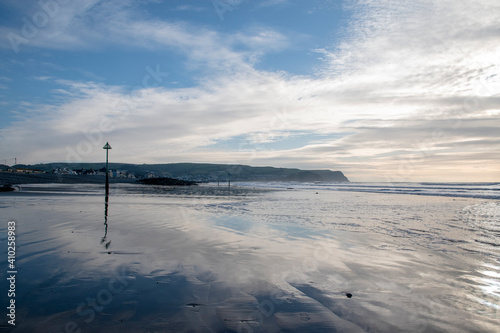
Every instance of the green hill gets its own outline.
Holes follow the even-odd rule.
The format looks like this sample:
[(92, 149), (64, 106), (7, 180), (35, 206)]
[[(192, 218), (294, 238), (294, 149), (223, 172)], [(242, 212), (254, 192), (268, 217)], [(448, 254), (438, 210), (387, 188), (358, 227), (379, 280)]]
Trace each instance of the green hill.
[[(147, 164), (109, 163), (109, 168), (113, 170), (123, 170), (134, 174), (139, 178), (148, 177), (148, 175), (158, 177), (167, 177), (186, 180), (199, 181), (225, 181), (229, 178), (232, 181), (284, 181), (307, 182), (350, 182), (341, 171), (321, 170), (304, 170), (292, 168), (256, 167), (245, 165), (194, 163)], [(106, 166), (104, 163), (50, 163), (46, 164), (24, 165), (18, 165), (14, 167), (42, 170), (47, 172), (51, 172), (55, 169), (61, 169), (66, 168), (74, 170), (99, 170)]]

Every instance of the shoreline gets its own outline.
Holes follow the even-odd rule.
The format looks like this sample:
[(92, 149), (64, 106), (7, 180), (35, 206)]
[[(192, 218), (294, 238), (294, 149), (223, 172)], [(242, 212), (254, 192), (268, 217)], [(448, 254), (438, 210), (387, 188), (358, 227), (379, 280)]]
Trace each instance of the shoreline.
[[(256, 182), (234, 181), (230, 189), (241, 188), (257, 190), (295, 190), (306, 189), (318, 192), (349, 192), (381, 194), (385, 195), (390, 194), (437, 197), (466, 198), (471, 198), (487, 200), (500, 200), (500, 183), (433, 183), (429, 185), (420, 183), (404, 183), (400, 184), (388, 183), (352, 183), (347, 185), (343, 183), (325, 183), (267, 182)], [(106, 176), (100, 175), (71, 175), (49, 174), (28, 174), (5, 172), (0, 172), (0, 187), (10, 186), (16, 189), (12, 192), (2, 191), (2, 193), (10, 193), (15, 192), (24, 185), (50, 184), (57, 185), (104, 185)], [(147, 186), (152, 194), (165, 192), (177, 188), (194, 186), (177, 185), (160, 185), (150, 184), (146, 185), (140, 184), (136, 178), (109, 178), (110, 184), (135, 185)], [(200, 182), (195, 186), (208, 186), (220, 189), (218, 192), (228, 188), (226, 184), (217, 187), (215, 182)], [(192, 189), (180, 192), (200, 192)]]
[[(218, 186), (206, 183), (195, 186), (163, 185), (149, 185), (133, 182), (131, 183), (115, 183), (110, 186), (110, 197), (139, 195), (152, 197), (159, 196), (163, 197), (172, 196), (189, 198), (190, 197), (242, 197), (258, 195), (275, 191), (279, 191), (279, 189), (252, 188), (243, 186)], [(14, 185), (15, 191), (3, 192), (2, 196), (6, 197), (11, 196), (47, 196), (47, 195), (64, 197), (69, 195), (104, 196), (104, 183), (31, 183), (27, 184)]]
[[(27, 174), (7, 172), (0, 172), (0, 186), (7, 185), (41, 184), (105, 184), (105, 175), (72, 175), (50, 174)], [(138, 179), (132, 178), (109, 178), (109, 183), (134, 183)]]

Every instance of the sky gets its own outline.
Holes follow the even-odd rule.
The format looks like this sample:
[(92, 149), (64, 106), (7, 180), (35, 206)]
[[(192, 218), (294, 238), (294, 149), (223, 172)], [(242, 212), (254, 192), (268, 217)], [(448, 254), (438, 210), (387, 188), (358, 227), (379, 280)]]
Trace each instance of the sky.
[(0, 163), (6, 163), (91, 162), (104, 161), (104, 143), (111, 143), (110, 161), (128, 163), (160, 163), (193, 162), (340, 170), (352, 181), (389, 181), (500, 182), (500, 5), (497, 0), (411, 0), (338, 0), (186, 0), (107, 0), (51, 0), (29, 1), (3, 0), (0, 4)]

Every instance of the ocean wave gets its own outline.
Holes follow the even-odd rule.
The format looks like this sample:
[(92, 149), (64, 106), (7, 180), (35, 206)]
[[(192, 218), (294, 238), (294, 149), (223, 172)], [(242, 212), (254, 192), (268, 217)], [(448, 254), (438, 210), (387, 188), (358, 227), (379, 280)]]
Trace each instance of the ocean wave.
[(304, 189), (319, 190), (342, 191), (365, 192), (373, 193), (419, 195), (436, 196), (457, 197), (470, 198), (493, 199), (500, 200), (500, 183), (341, 183), (281, 183), (275, 182), (263, 183), (253, 182), (251, 183), (238, 183), (238, 185), (243, 186), (289, 189)]

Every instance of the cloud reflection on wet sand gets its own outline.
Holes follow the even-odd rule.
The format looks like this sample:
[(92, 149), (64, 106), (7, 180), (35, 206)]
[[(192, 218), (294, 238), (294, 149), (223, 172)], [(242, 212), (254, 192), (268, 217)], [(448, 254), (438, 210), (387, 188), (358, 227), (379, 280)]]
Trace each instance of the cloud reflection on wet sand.
[[(253, 193), (237, 196), (195, 195), (147, 195), (116, 193), (110, 197), (106, 227), (104, 223), (105, 199), (96, 195), (46, 195), (31, 194), (3, 197), (3, 215), (16, 219), (19, 230), (19, 284), (23, 290), (18, 296), (19, 331), (63, 331), (67, 330), (136, 332), (161, 331), (240, 332), (313, 331), (319, 332), (458, 331), (493, 332), (497, 324), (496, 310), (471, 298), (480, 294), (482, 301), (494, 304), (499, 299), (483, 297), (478, 286), (498, 284), (498, 275), (485, 277), (485, 265), (454, 254), (455, 248), (448, 247), (449, 253), (412, 243), (403, 237), (389, 233), (375, 233), (365, 226), (349, 230), (341, 230), (318, 224), (291, 223), (282, 208), (291, 212), (299, 208), (292, 198), (299, 198), (307, 204), (314, 196), (306, 191), (289, 194), (283, 191), (275, 193)], [(372, 194), (334, 193), (345, 201), (376, 206)], [(441, 198), (441, 203), (458, 209), (474, 199), (454, 203), (448, 198)], [(417, 198), (421, 205), (429, 209), (428, 198)], [(333, 205), (333, 199), (317, 198), (325, 204)], [(433, 210), (417, 214), (435, 217)], [(262, 210), (270, 202), (275, 203), (264, 214)], [(383, 220), (382, 210), (371, 212)], [(450, 218), (446, 213), (441, 213), (442, 220)], [(333, 210), (324, 214), (336, 214)]]

